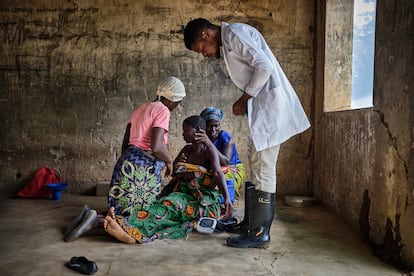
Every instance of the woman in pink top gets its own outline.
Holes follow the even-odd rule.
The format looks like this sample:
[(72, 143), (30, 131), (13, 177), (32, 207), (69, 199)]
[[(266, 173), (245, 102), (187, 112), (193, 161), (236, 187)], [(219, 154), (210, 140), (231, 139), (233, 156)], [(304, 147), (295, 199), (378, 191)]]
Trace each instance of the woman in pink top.
[[(172, 166), (172, 160), (166, 146), (168, 137), (169, 123), (171, 111), (175, 109), (186, 95), (184, 85), (177, 77), (167, 77), (157, 86), (156, 100), (142, 104), (131, 115), (125, 133), (122, 148), (122, 154), (114, 168), (108, 196), (108, 209), (113, 207), (116, 215), (128, 216), (135, 206), (145, 211), (154, 202), (161, 189), (161, 171), (166, 168), (166, 176), (170, 175)], [(65, 241), (73, 241), (81, 235), (92, 228), (103, 226), (103, 216), (97, 214), (96, 210), (91, 210), (85, 205), (79, 216), (69, 226), (65, 234)]]

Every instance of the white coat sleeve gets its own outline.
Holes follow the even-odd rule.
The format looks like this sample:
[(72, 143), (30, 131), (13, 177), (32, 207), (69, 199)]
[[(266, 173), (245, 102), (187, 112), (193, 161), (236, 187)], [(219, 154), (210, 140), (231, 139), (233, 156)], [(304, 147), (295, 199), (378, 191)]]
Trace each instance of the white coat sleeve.
[(255, 98), (269, 79), (273, 69), (271, 62), (265, 54), (261, 49), (259, 45), (259, 38), (255, 37), (256, 33), (249, 33), (251, 32), (238, 35), (232, 32), (231, 43), (234, 52), (242, 58), (248, 65), (252, 70), (252, 76), (250, 80), (245, 88), (245, 92), (251, 96)]

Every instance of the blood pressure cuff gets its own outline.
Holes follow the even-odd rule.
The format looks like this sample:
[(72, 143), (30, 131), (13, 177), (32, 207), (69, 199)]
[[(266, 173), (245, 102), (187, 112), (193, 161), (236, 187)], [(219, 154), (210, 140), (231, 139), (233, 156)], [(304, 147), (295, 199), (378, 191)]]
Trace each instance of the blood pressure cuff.
[(225, 220), (218, 220), (214, 218), (203, 217), (198, 220), (196, 225), (195, 227), (196, 229), (199, 233), (208, 234), (223, 232), (227, 231), (228, 228), (237, 224), (238, 222), (236, 218), (232, 218)]

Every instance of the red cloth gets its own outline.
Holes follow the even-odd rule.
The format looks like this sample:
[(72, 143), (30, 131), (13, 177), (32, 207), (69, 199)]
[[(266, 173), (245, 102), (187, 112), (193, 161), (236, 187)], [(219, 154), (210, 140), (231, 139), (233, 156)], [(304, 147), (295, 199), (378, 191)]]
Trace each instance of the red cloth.
[(24, 187), (19, 190), (18, 195), (19, 197), (36, 198), (46, 197), (49, 198), (51, 197), (51, 192), (47, 186), (49, 184), (62, 182), (61, 178), (59, 177), (53, 169), (46, 167), (42, 167), (36, 171), (33, 177), (26, 183)]

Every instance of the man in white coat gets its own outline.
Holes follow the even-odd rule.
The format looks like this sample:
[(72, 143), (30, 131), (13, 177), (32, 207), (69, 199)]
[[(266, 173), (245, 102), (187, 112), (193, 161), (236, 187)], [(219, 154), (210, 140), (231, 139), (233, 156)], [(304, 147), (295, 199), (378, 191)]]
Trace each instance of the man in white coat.
[(308, 119), (294, 90), (268, 45), (259, 31), (250, 25), (239, 23), (230, 24), (222, 22), (220, 27), (203, 18), (199, 18), (189, 22), (185, 28), (184, 35), (184, 41), (186, 48), (201, 54), (205, 57), (219, 58), (222, 53), (230, 77), (236, 86), (243, 91), (243, 95), (233, 104), (233, 115), (243, 115), (247, 114), (251, 141), (249, 149), (250, 153), (251, 182), (247, 182), (245, 186), (245, 215), (242, 222), (230, 230), (230, 232), (241, 233), (239, 237), (229, 237), (226, 242), (229, 246), (245, 248), (254, 247), (260, 248), (267, 247), (270, 242), (270, 228), (274, 217), (276, 185), (276, 166), (280, 145), (291, 137), (304, 131), (310, 127)]

